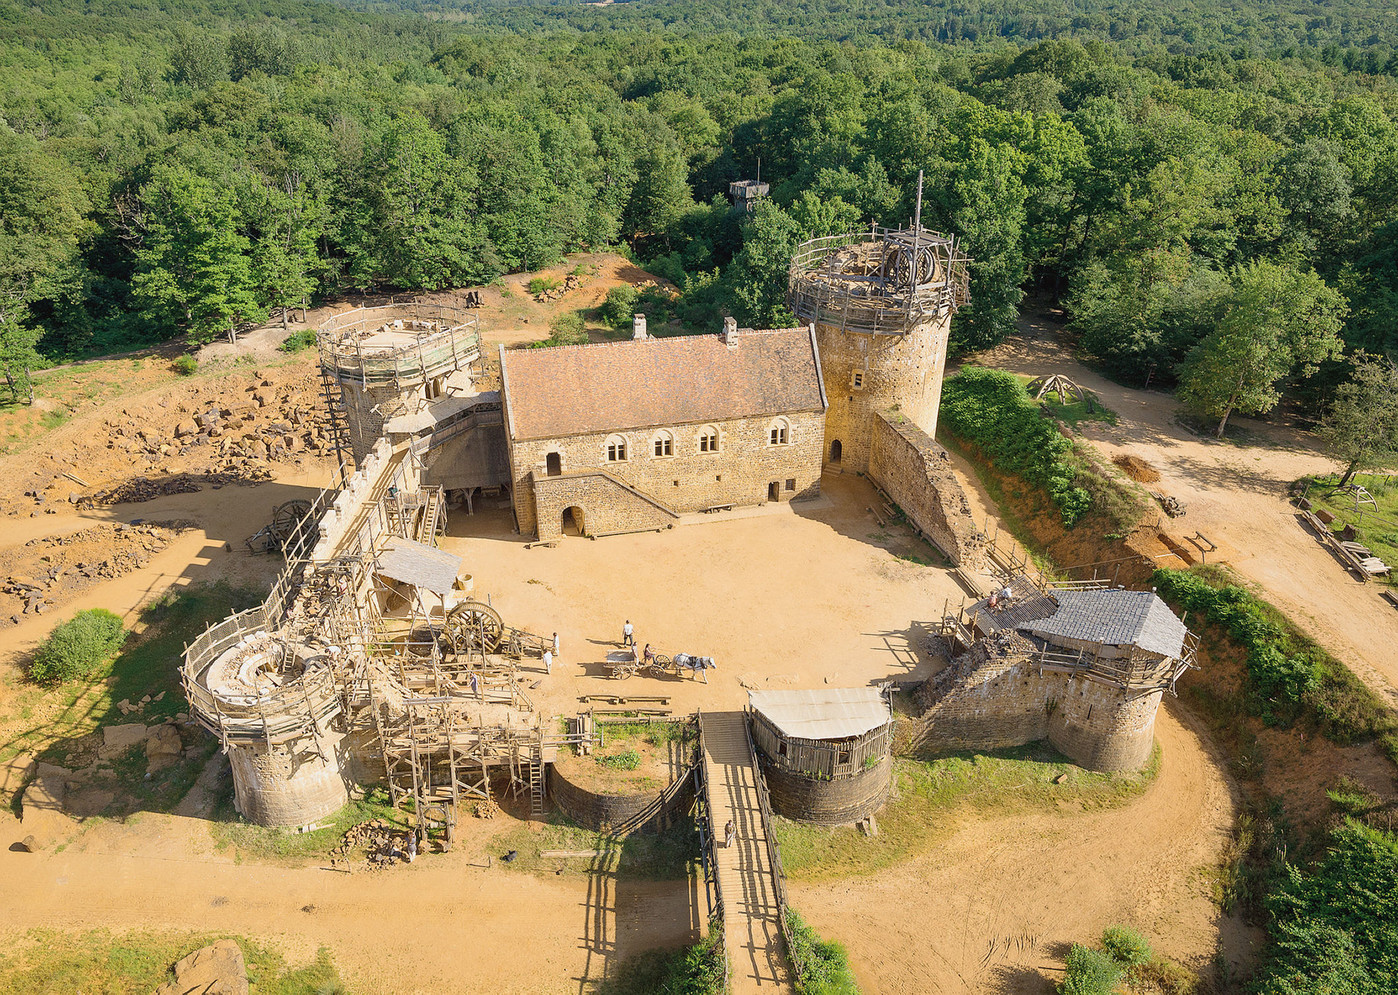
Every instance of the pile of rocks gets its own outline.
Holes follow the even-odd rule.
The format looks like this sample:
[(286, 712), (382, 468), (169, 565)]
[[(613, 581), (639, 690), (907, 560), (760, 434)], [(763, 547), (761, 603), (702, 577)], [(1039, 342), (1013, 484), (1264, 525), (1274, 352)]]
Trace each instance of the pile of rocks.
[(128, 525), (124, 523), (103, 524), (64, 535), (33, 538), (20, 547), (0, 551), (0, 629), (19, 623), (22, 615), (43, 613), (81, 591), (145, 566), (153, 555), (165, 549), (175, 534), (194, 526), (188, 521), (164, 521)]
[(419, 849), (416, 830), (402, 829), (382, 819), (375, 819), (352, 827), (343, 836), (340, 844), (331, 850), (331, 866), (348, 866), (357, 862), (360, 854), (371, 868), (384, 868), (401, 862), (410, 863), (416, 858)]
[(534, 295), (536, 300), (540, 302), (550, 302), (558, 300), (582, 286), (584, 280), (576, 274), (570, 272), (561, 283), (554, 287), (545, 289)]

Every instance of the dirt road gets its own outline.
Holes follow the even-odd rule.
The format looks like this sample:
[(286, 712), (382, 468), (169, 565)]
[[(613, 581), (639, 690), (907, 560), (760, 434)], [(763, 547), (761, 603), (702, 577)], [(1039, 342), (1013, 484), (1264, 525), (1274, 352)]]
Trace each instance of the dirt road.
[(1062, 960), (1072, 942), (1094, 942), (1106, 926), (1124, 923), (1140, 930), (1160, 953), (1199, 971), (1208, 965), (1222, 928), (1237, 934), (1239, 924), (1223, 921), (1207, 890), (1204, 871), (1214, 866), (1233, 824), (1235, 804), (1216, 757), (1210, 754), (1173, 704), (1159, 714), (1155, 733), (1164, 753), (1160, 776), (1137, 801), (1107, 812), (1071, 811), (967, 822), (932, 853), (870, 876), (819, 884), (791, 883), (790, 902), (823, 936), (845, 944), (865, 995), (922, 995), (926, 993), (1050, 993), (1061, 976)]
[(1197, 531), (1238, 551), (1229, 562), (1242, 576), (1264, 587), (1265, 596), (1395, 705), (1398, 700), (1398, 614), (1378, 596), (1378, 585), (1358, 583), (1299, 523), (1286, 495), (1290, 483), (1306, 474), (1333, 472), (1336, 464), (1319, 452), (1312, 436), (1296, 430), (1236, 417), (1229, 424), (1246, 433), (1247, 446), (1196, 436), (1176, 422), (1178, 407), (1172, 395), (1124, 387), (1105, 379), (1076, 361), (1055, 337), (1053, 326), (1041, 320), (1021, 322), (1023, 334), (976, 358), (982, 364), (1025, 374), (1065, 373), (1094, 392), (1119, 415), (1119, 424), (1082, 423), (1080, 432), (1110, 458), (1128, 452), (1146, 460), (1161, 474), (1161, 481), (1148, 486), (1184, 500), (1188, 513), (1171, 526), (1190, 535)]

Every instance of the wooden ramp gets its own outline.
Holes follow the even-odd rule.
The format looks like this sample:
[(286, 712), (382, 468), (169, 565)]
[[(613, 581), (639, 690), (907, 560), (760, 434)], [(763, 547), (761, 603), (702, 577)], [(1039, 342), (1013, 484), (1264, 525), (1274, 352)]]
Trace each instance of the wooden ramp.
[[(723, 905), (723, 927), (730, 968), (730, 991), (734, 993), (792, 991), (784, 958), (778, 894), (769, 853), (743, 712), (702, 712), (708, 799), (716, 845), (716, 864)], [(724, 828), (731, 817), (738, 829), (732, 847), (724, 847)]]

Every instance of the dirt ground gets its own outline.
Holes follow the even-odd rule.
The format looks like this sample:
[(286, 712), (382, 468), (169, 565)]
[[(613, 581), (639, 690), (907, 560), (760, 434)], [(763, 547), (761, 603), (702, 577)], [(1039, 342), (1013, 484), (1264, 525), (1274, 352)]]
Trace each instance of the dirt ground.
[(1110, 458), (1132, 455), (1147, 461), (1162, 478), (1147, 487), (1177, 497), (1186, 504), (1186, 516), (1165, 522), (1167, 528), (1187, 536), (1199, 533), (1230, 550), (1229, 563), (1246, 579), (1263, 587), (1263, 594), (1388, 700), (1398, 706), (1398, 612), (1379, 598), (1379, 583), (1360, 583), (1302, 526), (1287, 499), (1288, 485), (1305, 474), (1333, 472), (1337, 465), (1322, 454), (1310, 433), (1245, 418), (1230, 418), (1230, 429), (1245, 441), (1241, 444), (1195, 435), (1177, 422), (1178, 406), (1171, 394), (1122, 387), (1078, 363), (1057, 338), (1056, 327), (1042, 316), (1021, 321), (1022, 334), (975, 358), (979, 363), (1023, 374), (1065, 373), (1094, 393), (1120, 416), (1116, 426), (1101, 422), (1080, 422), (1079, 431)]
[(868, 877), (816, 884), (792, 882), (789, 900), (823, 937), (844, 943), (865, 995), (932, 993), (1048, 994), (1062, 977), (1062, 961), (1072, 943), (1094, 940), (1108, 925), (1125, 924), (1141, 930), (1157, 952), (1197, 971), (1207, 968), (1218, 942), (1239, 953), (1257, 939), (1235, 921), (1223, 919), (1208, 892), (1207, 876), (1232, 829), (1236, 804), (1219, 772), (1219, 761), (1189, 724), (1188, 716), (1172, 702), (1157, 715), (1156, 735), (1163, 752), (1160, 776), (1137, 801), (1108, 812), (1065, 811), (1000, 819), (969, 819), (937, 850)]
[[(922, 627), (963, 594), (921, 544), (900, 529), (879, 527), (869, 510), (875, 495), (860, 478), (830, 475), (817, 501), (736, 512), (666, 531), (526, 549), (503, 509), (452, 517), (446, 542), (510, 625), (561, 636), (562, 652), (552, 675), (531, 674), (529, 693), (544, 716), (577, 712), (586, 693), (668, 695), (673, 712), (742, 707), (748, 688), (865, 685), (874, 680), (920, 680), (939, 666)], [(516, 824), (508, 815), (474, 826), (456, 852), (378, 874), (348, 875), (318, 867), (290, 868), (243, 862), (212, 846), (205, 796), (168, 815), (145, 813), (123, 820), (89, 820), (63, 850), (29, 854), (0, 849), (0, 924), (13, 933), (35, 926), (204, 929), (266, 938), (298, 957), (328, 945), (357, 991), (579, 992), (630, 953), (693, 939), (695, 903), (683, 884), (569, 876), (541, 879), (486, 864), (493, 838)], [(869, 878), (795, 891), (795, 902), (823, 933), (847, 944), (870, 991), (1008, 991), (1063, 955), (1059, 943), (1086, 938), (1110, 920), (1136, 924), (1167, 954), (1196, 967), (1212, 957), (1221, 926), (1199, 883), (1200, 871), (1218, 858), (1232, 813), (1227, 777), (1196, 734), (1177, 718), (1162, 714), (1158, 727), (1166, 755), (1160, 780), (1143, 797), (1117, 810), (966, 824), (937, 854)], [(241, 541), (264, 524), (274, 506), (332, 483), (326, 452), (305, 447), (278, 460), (249, 456), (271, 479), (157, 496), (141, 503), (79, 508), (68, 500), (67, 471), (98, 491), (136, 473), (221, 472), (210, 446), (173, 446), (175, 429), (221, 392), (276, 395), (243, 435), (263, 436), (314, 387), (310, 354), (275, 367), (228, 366), (225, 375), (170, 381), (75, 418), (30, 452), (0, 460), (0, 555), (21, 555), (25, 543), (133, 521), (180, 522), (118, 576), (60, 587), (44, 613), (28, 612), (6, 631), (0, 661), (0, 733), (12, 722), (18, 663), (56, 621), (83, 607), (106, 607), (127, 617), (172, 585), (218, 580), (266, 584), (281, 565), (274, 557), (248, 555)], [(608, 680), (601, 665), (627, 617), (658, 652), (710, 655), (719, 663), (706, 684), (685, 678)], [(493, 288), (482, 293), (488, 343), (542, 337), (549, 309)], [(588, 306), (619, 280), (646, 277), (615, 258), (561, 306)], [(0, 842), (25, 835), (7, 808), (0, 812)], [(969, 492), (981, 520), (993, 511), (982, 489)], [(34, 580), (35, 563), (13, 566)]]

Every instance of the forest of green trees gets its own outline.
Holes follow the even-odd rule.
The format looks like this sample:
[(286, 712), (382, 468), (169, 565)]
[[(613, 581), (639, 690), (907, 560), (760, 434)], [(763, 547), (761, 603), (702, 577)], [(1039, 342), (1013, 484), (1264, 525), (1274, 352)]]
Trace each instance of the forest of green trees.
[[(570, 23), (583, 15), (578, 5), (514, 5), (431, 19), (378, 3), (359, 11), (299, 0), (197, 7), (173, 23), (140, 2), (52, 0), (39, 7), (0, 6), (5, 127), (0, 134), (0, 345), (8, 370), (183, 335), (207, 339), (316, 298), (353, 289), (479, 285), (505, 272), (540, 267), (580, 248), (623, 245), (682, 286), (679, 317), (703, 326), (726, 308), (753, 325), (782, 322), (785, 260), (798, 239), (911, 216), (915, 173), (926, 171), (925, 220), (960, 237), (974, 258), (972, 304), (956, 319), (959, 348), (989, 346), (1010, 331), (1025, 292), (1048, 293), (1064, 305), (1086, 351), (1126, 382), (1184, 380), (1200, 411), (1266, 410), (1285, 376), (1328, 366), (1338, 382), (1340, 345), (1380, 352), (1398, 347), (1398, 77), (1350, 69), (1318, 48), (1264, 57), (1244, 48), (1171, 54), (1169, 41), (1186, 16), (1176, 11), (1127, 45), (1092, 38), (950, 46), (909, 39), (844, 41), (628, 29), (517, 33), (508, 29), (530, 10)], [(753, 176), (759, 162), (773, 195), (752, 217), (738, 217), (725, 198), (729, 180)], [(1216, 368), (1256, 366), (1255, 382), (1220, 396)], [(1232, 326), (1273, 329), (1264, 356), (1227, 334)], [(1332, 46), (1366, 16), (1336, 21), (1322, 36)]]
[[(482, 285), (507, 272), (543, 267), (578, 249), (621, 247), (681, 287), (670, 308), (682, 322), (711, 329), (725, 310), (754, 326), (785, 323), (785, 266), (798, 240), (911, 217), (917, 172), (925, 172), (924, 222), (958, 236), (972, 256), (972, 303), (955, 318), (955, 348), (974, 351), (1005, 338), (1030, 293), (1060, 304), (1085, 354), (1123, 382), (1179, 385), (1179, 398), (1223, 427), (1231, 413), (1267, 411), (1289, 389), (1315, 414), (1336, 398), (1325, 432), (1352, 439), (1383, 399), (1395, 420), (1393, 367), (1372, 357), (1398, 352), (1398, 19), (1379, 3), (1147, 2), (1128, 9), (1093, 0), (1038, 5), (742, 0), (634, 0), (599, 8), (568, 0), (378, 0), (338, 5), (310, 0), (34, 0), (0, 0), (0, 366), (15, 388), (42, 365), (181, 337), (200, 342), (345, 292)], [(1276, 946), (1259, 983), (1269, 993), (1393, 991), (1392, 914), (1398, 879), (1391, 834), (1343, 832), (1313, 877), (1296, 869), (1274, 903)], [(759, 164), (772, 194), (751, 216), (733, 211), (728, 183), (754, 176)], [(1369, 889), (1371, 902), (1346, 904), (1350, 881)], [(1373, 457), (1333, 445), (1352, 470)]]

